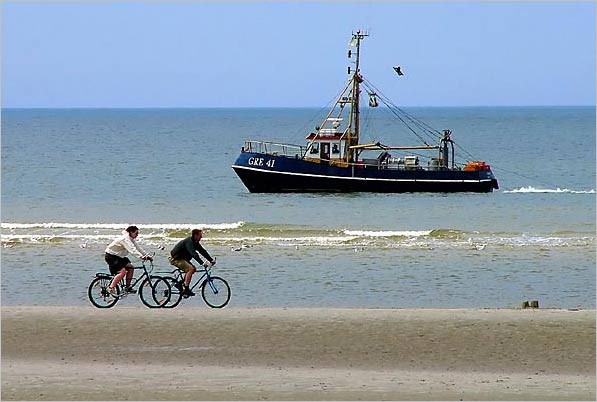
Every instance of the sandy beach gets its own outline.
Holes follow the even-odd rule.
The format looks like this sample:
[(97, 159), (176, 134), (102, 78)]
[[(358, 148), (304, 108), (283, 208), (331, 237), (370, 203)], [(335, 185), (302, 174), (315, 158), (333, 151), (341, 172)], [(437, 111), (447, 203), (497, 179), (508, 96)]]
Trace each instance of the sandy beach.
[(595, 311), (491, 309), (438, 310), (430, 309), (230, 309), (183, 308), (168, 310), (152, 310), (141, 307), (101, 310), (90, 307), (19, 307), (2, 307), (2, 400), (13, 400), (595, 400)]

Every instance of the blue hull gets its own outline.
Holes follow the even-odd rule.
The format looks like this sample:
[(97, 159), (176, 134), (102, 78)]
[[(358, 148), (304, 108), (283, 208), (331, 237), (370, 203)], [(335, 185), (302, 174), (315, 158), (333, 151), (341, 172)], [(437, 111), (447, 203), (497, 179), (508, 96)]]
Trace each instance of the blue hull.
[(384, 169), (362, 166), (340, 167), (310, 162), (299, 158), (252, 152), (242, 152), (232, 167), (248, 190), (253, 193), (310, 192), (367, 192), (390, 193), (417, 192), (491, 192), (499, 186), (491, 170), (480, 171), (440, 170), (431, 171), (426, 170)]

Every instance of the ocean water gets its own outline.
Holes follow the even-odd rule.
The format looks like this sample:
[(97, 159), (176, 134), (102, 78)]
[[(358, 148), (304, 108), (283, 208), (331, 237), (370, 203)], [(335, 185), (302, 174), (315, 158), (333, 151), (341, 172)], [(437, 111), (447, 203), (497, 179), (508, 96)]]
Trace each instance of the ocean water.
[[(145, 249), (156, 253), (156, 272), (168, 270), (167, 251), (194, 227), (205, 227), (204, 246), (219, 259), (214, 272), (228, 280), (232, 289), (231, 306), (312, 307), (435, 307), (440, 308), (519, 307), (524, 300), (539, 300), (541, 307), (595, 308), (595, 166), (595, 107), (514, 107), (510, 108), (411, 108), (406, 111), (439, 130), (451, 128), (459, 156), (471, 156), (490, 163), (501, 189), (489, 194), (249, 194), (230, 167), (246, 139), (277, 141), (303, 144), (305, 135), (324, 117), (324, 109), (2, 109), (1, 302), (8, 305), (88, 305), (86, 289), (95, 272), (107, 271), (103, 258), (104, 247), (130, 223), (141, 227), (140, 242)], [(390, 114), (378, 109), (364, 112), (369, 132), (362, 140), (404, 145), (419, 144), (414, 137), (390, 124)], [(184, 302), (182, 307), (203, 305), (197, 297)], [(141, 305), (134, 297), (128, 297), (121, 305)]]

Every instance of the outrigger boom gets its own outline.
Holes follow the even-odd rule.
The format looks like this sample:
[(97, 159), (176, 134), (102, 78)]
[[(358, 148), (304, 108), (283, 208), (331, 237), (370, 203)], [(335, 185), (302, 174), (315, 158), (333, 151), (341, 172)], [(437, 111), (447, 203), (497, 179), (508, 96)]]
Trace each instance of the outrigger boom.
[(375, 150), (426, 150), (439, 149), (439, 146), (389, 146), (378, 143), (372, 144), (362, 144), (349, 147), (352, 149)]

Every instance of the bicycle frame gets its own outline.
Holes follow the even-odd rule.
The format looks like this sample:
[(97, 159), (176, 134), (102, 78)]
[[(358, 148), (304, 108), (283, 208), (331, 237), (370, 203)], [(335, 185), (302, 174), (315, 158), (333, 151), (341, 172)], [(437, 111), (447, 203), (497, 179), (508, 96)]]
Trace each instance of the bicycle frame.
[[(211, 268), (203, 266), (196, 271), (195, 279), (190, 282), (190, 290), (199, 293), (204, 302), (210, 307), (215, 308), (221, 308), (227, 305), (230, 299), (230, 287), (226, 280), (216, 275), (212, 275)], [(171, 308), (176, 307), (183, 298), (188, 298), (191, 296), (183, 290), (185, 274), (183, 270), (177, 268), (167, 273), (162, 277), (168, 281), (172, 291), (169, 300), (162, 307)]]
[[(198, 286), (202, 284), (205, 279), (212, 289), (212, 290), (216, 291), (211, 283), (210, 279), (211, 267), (207, 268), (202, 266), (202, 274), (194, 283), (191, 283), (190, 289), (193, 290)], [(185, 272), (178, 268), (170, 272), (175, 279), (179, 281), (184, 281)], [(200, 272), (197, 270), (195, 274), (196, 275)]]
[[(153, 262), (150, 261), (150, 269), (148, 270), (145, 264), (145, 261), (143, 261), (141, 266), (133, 266), (133, 270), (143, 269), (143, 273), (140, 276), (132, 278), (130, 286), (133, 287), (139, 283), (147, 277), (151, 284), (151, 274), (154, 268)], [(113, 279), (115, 275), (110, 273), (97, 273), (95, 277), (104, 277)], [(118, 283), (117, 287), (124, 289), (125, 285), (125, 277)], [(127, 293), (125, 292), (119, 292), (118, 298), (126, 297)]]
[[(133, 270), (143, 269), (143, 273), (140, 276), (132, 278), (130, 286), (133, 287), (138, 283), (139, 283), (145, 278), (149, 278), (147, 279), (151, 281), (151, 275), (150, 275), (153, 270), (154, 266), (153, 267), (153, 262), (150, 261), (150, 269), (148, 270), (146, 266), (144, 261), (141, 266), (133, 266)], [(124, 285), (123, 281), (122, 281), (118, 284), (122, 284)]]

